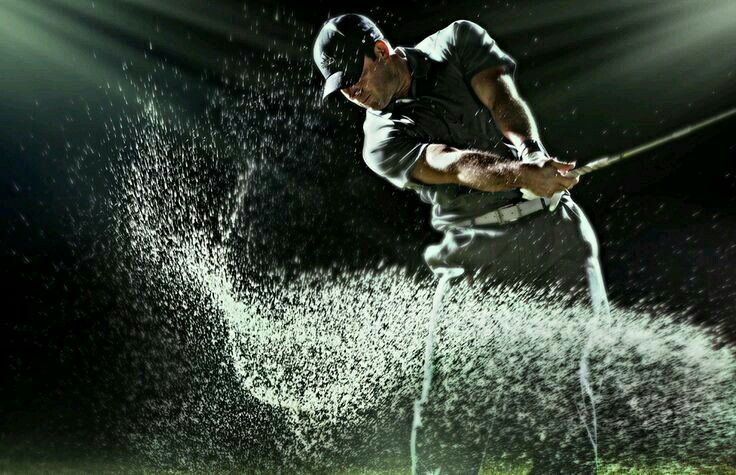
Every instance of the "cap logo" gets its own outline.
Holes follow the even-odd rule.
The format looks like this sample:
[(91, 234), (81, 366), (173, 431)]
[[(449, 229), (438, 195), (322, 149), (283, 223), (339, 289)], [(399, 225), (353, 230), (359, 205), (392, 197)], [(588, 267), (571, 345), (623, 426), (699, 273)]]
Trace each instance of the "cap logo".
[(337, 63), (336, 59), (324, 53), (323, 52), (321, 59), (321, 61), (323, 68), (326, 68), (333, 64)]

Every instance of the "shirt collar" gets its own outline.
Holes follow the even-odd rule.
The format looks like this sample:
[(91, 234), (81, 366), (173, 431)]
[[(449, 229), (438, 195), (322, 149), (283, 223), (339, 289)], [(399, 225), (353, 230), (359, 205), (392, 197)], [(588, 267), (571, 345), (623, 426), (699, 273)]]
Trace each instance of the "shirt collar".
[(412, 77), (412, 81), (409, 92), (407, 97), (393, 100), (383, 110), (368, 110), (377, 115), (388, 114), (392, 113), (396, 104), (410, 102), (416, 98), (423, 82), (427, 78), (430, 67), (430, 60), (427, 54), (420, 50), (415, 48), (401, 47), (396, 48), (403, 52), (407, 59), (409, 69)]
[(417, 95), (418, 84), (427, 77), (430, 65), (429, 56), (421, 50), (414, 48), (400, 47), (399, 49), (403, 51), (407, 59), (409, 69), (412, 76), (412, 82), (409, 93), (409, 98), (415, 98)]

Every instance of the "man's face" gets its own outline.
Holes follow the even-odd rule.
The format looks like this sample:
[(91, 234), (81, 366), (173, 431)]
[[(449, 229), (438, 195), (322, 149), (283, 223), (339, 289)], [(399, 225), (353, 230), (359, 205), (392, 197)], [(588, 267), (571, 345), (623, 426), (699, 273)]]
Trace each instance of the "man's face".
[(341, 92), (347, 99), (361, 107), (379, 110), (383, 109), (391, 102), (395, 89), (395, 78), (389, 65), (387, 60), (381, 56), (382, 52), (377, 48), (378, 53), (375, 60), (365, 56), (362, 74), (357, 83), (347, 88), (342, 89)]

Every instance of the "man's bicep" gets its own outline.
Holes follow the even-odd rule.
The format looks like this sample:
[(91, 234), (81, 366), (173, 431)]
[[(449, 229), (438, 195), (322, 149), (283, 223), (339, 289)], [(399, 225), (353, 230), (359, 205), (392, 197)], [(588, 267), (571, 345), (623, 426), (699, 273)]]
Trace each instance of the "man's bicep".
[(433, 185), (442, 184), (457, 184), (456, 150), (442, 144), (429, 144), (424, 150), (424, 152), (415, 165), (411, 173), (412, 178), (425, 184)]
[(363, 149), (363, 159), (370, 169), (380, 176), (386, 179), (399, 188), (414, 188), (421, 187), (422, 183), (414, 179), (412, 173), (428, 144), (424, 143), (410, 137), (389, 123), (368, 123), (364, 124), (365, 138)]

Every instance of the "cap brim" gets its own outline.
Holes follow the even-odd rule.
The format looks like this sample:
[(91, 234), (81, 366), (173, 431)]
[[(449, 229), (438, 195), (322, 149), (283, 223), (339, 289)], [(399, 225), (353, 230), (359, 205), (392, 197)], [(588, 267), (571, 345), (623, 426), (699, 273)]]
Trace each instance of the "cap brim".
[(358, 82), (360, 78), (342, 71), (338, 71), (327, 78), (324, 85), (322, 97), (323, 100), (334, 93), (340, 90), (348, 87)]
[(347, 58), (342, 61), (344, 67), (330, 75), (325, 79), (325, 83), (323, 91), (323, 100), (337, 91), (351, 86), (357, 83), (362, 75), (364, 64), (364, 55), (360, 49), (356, 48), (355, 55), (347, 60)]

